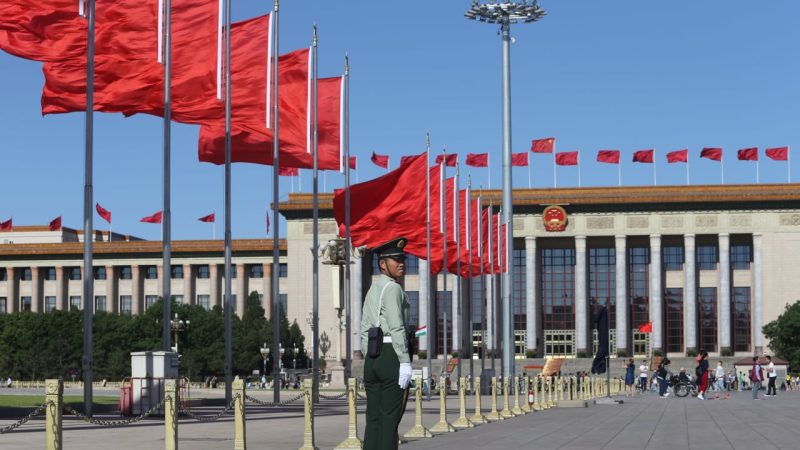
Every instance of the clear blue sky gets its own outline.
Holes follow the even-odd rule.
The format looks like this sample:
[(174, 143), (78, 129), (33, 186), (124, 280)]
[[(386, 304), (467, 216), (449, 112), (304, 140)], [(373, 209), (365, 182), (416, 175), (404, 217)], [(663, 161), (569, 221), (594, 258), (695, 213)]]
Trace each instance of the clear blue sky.
[[(761, 2), (730, 1), (674, 2), (541, 0), (548, 15), (538, 23), (512, 26), (513, 152), (529, 151), (531, 139), (557, 136), (557, 152), (580, 150), (582, 186), (616, 186), (617, 166), (594, 162), (598, 149), (622, 149), (622, 185), (652, 185), (652, 166), (630, 162), (633, 151), (656, 147), (659, 184), (686, 184), (685, 164), (665, 164), (667, 151), (690, 148), (692, 184), (720, 184), (720, 164), (698, 158), (702, 146), (724, 147), (725, 183), (755, 183), (755, 163), (736, 161), (736, 149), (759, 146), (761, 182), (787, 182), (786, 164), (765, 159), (763, 148), (789, 145), (800, 153), (800, 55), (799, 2), (788, 0)], [(345, 51), (351, 54), (351, 153), (359, 157), (358, 176), (361, 182), (386, 172), (368, 162), (372, 152), (392, 155), (391, 166), (396, 168), (401, 156), (424, 152), (426, 131), (430, 131), (433, 150), (461, 154), (491, 152), (492, 186), (501, 186), (501, 45), (496, 26), (465, 20), (469, 0), (398, 2), (308, 0), (303, 2), (283, 0), (281, 7), (281, 54), (310, 44), (314, 20), (319, 24), (319, 76), (341, 75)], [(0, 200), (0, 221), (13, 214), (15, 225), (42, 225), (63, 212), (64, 227), (82, 228), (84, 114), (40, 117), (41, 64), (0, 53), (0, 141), (4, 194)], [(162, 124), (159, 118), (95, 114), (95, 200), (114, 213), (114, 231), (159, 240), (160, 226), (139, 223), (139, 219), (162, 209)], [(197, 126), (173, 125), (173, 239), (210, 239), (212, 226), (196, 219), (217, 210), (217, 239), (222, 237), (223, 168), (196, 161)], [(272, 198), (271, 167), (237, 164), (233, 166), (233, 238), (264, 237), (265, 209)], [(533, 187), (548, 187), (553, 185), (552, 156), (530, 155)], [(271, 1), (234, 1), (234, 21), (266, 13)], [(462, 184), (466, 187), (466, 173), (471, 172), (474, 186), (488, 184), (487, 170), (462, 166)], [(558, 168), (558, 186), (577, 186), (577, 168)], [(528, 187), (527, 169), (514, 169), (514, 187)], [(343, 176), (335, 173), (327, 175), (327, 191), (343, 186)], [(310, 171), (303, 171), (303, 192), (311, 191)], [(290, 192), (289, 179), (283, 179), (280, 195)], [(95, 215), (96, 228), (107, 229), (107, 224)]]

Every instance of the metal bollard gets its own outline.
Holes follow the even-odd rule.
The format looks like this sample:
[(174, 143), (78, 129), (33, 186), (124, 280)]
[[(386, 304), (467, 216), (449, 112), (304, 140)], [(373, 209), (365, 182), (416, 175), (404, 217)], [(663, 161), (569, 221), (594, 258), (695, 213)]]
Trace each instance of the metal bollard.
[[(333, 450), (358, 449), (363, 449), (363, 442), (358, 438), (357, 431), (356, 388), (356, 378), (348, 378), (348, 404), (349, 410), (348, 437)], [(417, 396), (417, 401), (421, 402), (419, 390)], [(418, 379), (417, 386), (419, 386), (419, 377)]]
[(492, 408), (490, 412), (486, 417), (489, 421), (504, 420), (506, 419), (497, 411), (497, 378), (492, 376)]
[(165, 384), (165, 450), (174, 450), (178, 449), (178, 405), (180, 400), (178, 396), (178, 380), (174, 379), (166, 379)]
[(476, 391), (475, 400), (475, 413), (470, 419), (471, 422), (476, 423), (488, 423), (488, 419), (482, 414), (481, 409), (481, 377), (477, 377), (475, 380), (475, 393)]
[(442, 382), (440, 385), (440, 421), (432, 427), (431, 427), (430, 431), (435, 432), (456, 432), (455, 428), (447, 421), (446, 412), (446, 400), (447, 392), (446, 383)]
[(63, 447), (62, 432), (62, 409), (63, 405), (62, 400), (64, 386), (62, 380), (50, 379), (45, 382), (46, 397), (46, 402), (52, 402), (45, 408), (46, 420), (46, 450), (61, 450)]
[[(522, 390), (520, 387), (521, 376), (514, 379), (515, 385), (515, 407), (510, 411), (516, 415), (523, 415), (526, 413), (521, 409), (520, 396), (520, 391)], [(526, 395), (527, 398), (527, 392)]]
[(456, 428), (468, 428), (475, 427), (475, 424), (470, 421), (466, 416), (466, 392), (465, 377), (461, 377), (459, 380), (460, 408), (460, 414), (458, 419), (453, 422), (452, 426)]
[(503, 383), (504, 407), (499, 414), (505, 418), (512, 418), (516, 416), (509, 407), (510, 403), (509, 396), (509, 387), (510, 389), (509, 381), (509, 377), (507, 375), (503, 380), (502, 379)]
[(423, 426), (422, 421), (422, 378), (417, 376), (415, 390), (416, 396), (415, 401), (416, 407), (415, 424), (413, 428), (403, 435), (406, 438), (432, 438), (433, 436), (429, 430)]
[(303, 382), (305, 407), (304, 410), (305, 414), (304, 439), (304, 445), (298, 450), (319, 450), (315, 445), (314, 427), (313, 418), (313, 411), (314, 406), (313, 403), (312, 386), (313, 380), (306, 380)]
[(546, 409), (546, 408), (539, 400), (539, 381), (538, 376), (533, 387), (534, 397), (534, 401), (533, 410), (536, 411), (540, 411)]
[(245, 407), (245, 387), (244, 380), (234, 380), (232, 386), (233, 394), (236, 398), (234, 403), (235, 421), (234, 450), (246, 450)]
[(530, 392), (530, 378), (526, 376), (524, 378), (524, 397), (525, 401), (521, 409), (527, 413), (533, 412), (533, 409), (530, 404), (531, 402), (529, 398)]

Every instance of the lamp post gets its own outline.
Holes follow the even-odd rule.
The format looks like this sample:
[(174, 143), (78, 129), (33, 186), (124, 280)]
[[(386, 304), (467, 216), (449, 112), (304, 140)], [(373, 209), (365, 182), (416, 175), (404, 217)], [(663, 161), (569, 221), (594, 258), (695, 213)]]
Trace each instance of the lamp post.
[(296, 361), (298, 353), (298, 349), (297, 349), (296, 345), (293, 345), (293, 369), (296, 369)]
[(282, 372), (283, 366), (282, 358), (283, 358), (285, 351), (285, 349), (279, 343), (280, 362), (279, 366)]
[(260, 350), (264, 363), (264, 370), (263, 374), (266, 375), (266, 368), (267, 360), (269, 356), (270, 348), (268, 347), (266, 342), (265, 341), (264, 346)]
[(184, 321), (178, 318), (178, 313), (175, 313), (174, 318), (170, 322), (170, 327), (174, 334), (174, 340), (175, 344), (172, 349), (176, 354), (178, 351), (178, 333), (183, 332), (188, 330), (190, 323), (188, 320)]
[[(484, 3), (474, 0), (465, 15), (466, 19), (501, 25), (500, 33), (502, 37), (502, 118), (503, 172), (502, 207), (504, 215), (501, 219), (507, 226), (507, 251), (502, 260), (511, 262), (511, 249), (508, 242), (513, 242), (512, 170), (511, 121), (510, 52), (510, 43), (513, 42), (510, 36), (510, 24), (519, 22), (528, 23), (540, 20), (547, 13), (539, 8), (536, 0), (524, 0), (517, 2), (497, 2), (493, 0)], [(513, 334), (511, 316), (512, 310), (511, 271), (502, 274), (502, 281), (503, 341), (503, 373), (507, 376), (513, 376), (512, 338)]]

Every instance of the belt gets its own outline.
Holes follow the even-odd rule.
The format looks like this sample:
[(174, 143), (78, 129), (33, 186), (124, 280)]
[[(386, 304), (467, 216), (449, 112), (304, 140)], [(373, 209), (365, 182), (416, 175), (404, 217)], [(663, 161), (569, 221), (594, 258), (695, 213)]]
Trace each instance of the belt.
[(384, 336), (383, 341), (384, 345), (386, 343), (392, 343), (392, 339), (391, 336)]

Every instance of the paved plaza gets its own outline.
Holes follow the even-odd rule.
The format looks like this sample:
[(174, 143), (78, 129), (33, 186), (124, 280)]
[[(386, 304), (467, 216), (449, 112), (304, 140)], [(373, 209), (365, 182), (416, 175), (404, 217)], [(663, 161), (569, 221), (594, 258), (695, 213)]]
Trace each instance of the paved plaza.
[[(735, 392), (729, 400), (700, 400), (690, 397), (661, 399), (653, 394), (626, 400), (623, 405), (594, 405), (578, 409), (555, 408), (423, 440), (412, 440), (400, 447), (404, 449), (535, 449), (539, 450), (630, 449), (699, 449), (708, 450), (731, 449), (800, 449), (800, 392), (782, 392), (778, 397), (752, 401), (750, 392)], [(164, 419), (154, 418), (126, 427), (110, 428), (87, 424), (71, 416), (65, 416), (63, 437), (64, 449), (106, 448), (112, 443), (115, 450), (135, 450), (164, 448)], [(276, 408), (247, 404), (247, 443), (250, 448), (267, 449), (299, 449), (303, 442), (303, 414), (302, 401)], [(180, 449), (231, 449), (233, 445), (233, 415), (228, 415), (215, 422), (201, 423), (183, 416), (179, 422)], [(323, 400), (315, 410), (316, 444), (321, 449), (332, 449), (347, 437), (347, 413), (345, 400)], [(44, 419), (39, 417), (0, 438), (0, 449), (44, 449)], [(428, 428), (438, 421), (439, 401), (423, 402), (423, 422)], [(414, 405), (411, 401), (400, 428), (402, 434), (413, 426)], [(457, 397), (448, 399), (448, 418), (451, 423), (458, 417)], [(221, 407), (193, 408), (196, 414), (211, 415), (221, 411)], [(364, 401), (359, 401), (359, 435), (363, 437)], [(266, 401), (272, 401), (271, 392), (249, 391), (250, 395)], [(103, 420), (120, 420), (118, 415), (100, 415)], [(473, 398), (468, 398), (468, 415), (472, 415)], [(483, 396), (484, 411), (490, 404), (490, 397)], [(298, 394), (293, 390), (283, 397), (288, 400)], [(8, 426), (13, 420), (3, 418), (0, 426)], [(111, 395), (105, 391), (97, 395)]]

